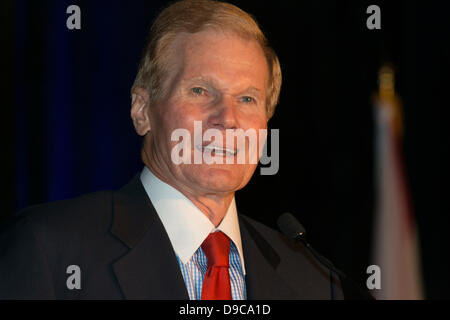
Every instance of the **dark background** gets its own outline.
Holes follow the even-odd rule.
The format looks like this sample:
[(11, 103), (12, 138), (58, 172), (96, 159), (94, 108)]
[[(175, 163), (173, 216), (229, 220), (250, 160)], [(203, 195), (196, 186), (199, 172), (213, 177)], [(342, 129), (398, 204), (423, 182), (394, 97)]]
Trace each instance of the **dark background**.
[[(280, 58), (283, 74), (283, 84), (279, 107), (269, 126), (280, 129), (280, 170), (276, 176), (255, 176), (245, 189), (236, 194), (240, 211), (275, 228), (277, 216), (286, 210), (294, 213), (305, 226), (315, 247), (353, 278), (364, 284), (371, 254), (373, 215), (376, 196), (374, 185), (374, 119), (370, 96), (377, 90), (377, 72), (383, 62), (392, 62), (396, 68), (396, 88), (404, 103), (404, 153), (422, 251), (422, 264), (427, 298), (450, 298), (447, 223), (448, 206), (444, 207), (444, 179), (440, 178), (442, 157), (449, 135), (441, 109), (448, 107), (446, 79), (449, 62), (449, 7), (445, 1), (263, 1), (230, 1), (254, 15)], [(4, 143), (3, 206), (0, 221), (28, 205), (68, 198), (99, 190), (119, 188), (143, 167), (140, 158), (140, 139), (135, 133), (129, 116), (131, 87), (148, 30), (154, 18), (167, 1), (30, 1), (1, 1), (1, 10), (2, 136)], [(66, 8), (73, 3), (81, 7), (81, 30), (68, 30)], [(366, 8), (373, 3), (381, 7), (381, 30), (368, 30)]]

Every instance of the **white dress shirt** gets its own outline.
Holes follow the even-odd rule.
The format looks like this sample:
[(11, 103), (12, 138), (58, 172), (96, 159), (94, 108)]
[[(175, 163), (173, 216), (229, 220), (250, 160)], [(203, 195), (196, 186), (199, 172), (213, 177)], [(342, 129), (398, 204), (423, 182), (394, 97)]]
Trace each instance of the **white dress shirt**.
[(206, 268), (206, 258), (201, 248), (201, 244), (211, 232), (221, 231), (227, 235), (232, 241), (230, 249), (230, 276), (233, 299), (246, 299), (244, 278), (245, 274), (245, 267), (235, 200), (233, 199), (223, 219), (217, 228), (189, 199), (176, 189), (156, 177), (148, 168), (144, 167), (140, 177), (143, 185), (167, 233), (178, 260), (191, 300), (200, 299), (201, 293), (201, 286)]

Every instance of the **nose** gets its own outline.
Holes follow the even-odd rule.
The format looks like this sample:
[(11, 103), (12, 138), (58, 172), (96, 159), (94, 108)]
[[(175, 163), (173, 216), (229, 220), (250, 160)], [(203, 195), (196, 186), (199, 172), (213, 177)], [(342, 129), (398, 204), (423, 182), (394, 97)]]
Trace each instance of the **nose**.
[(236, 116), (236, 106), (234, 101), (232, 97), (224, 95), (217, 103), (211, 114), (208, 119), (208, 123), (209, 127), (216, 128), (220, 130), (233, 129), (238, 129), (238, 122)]

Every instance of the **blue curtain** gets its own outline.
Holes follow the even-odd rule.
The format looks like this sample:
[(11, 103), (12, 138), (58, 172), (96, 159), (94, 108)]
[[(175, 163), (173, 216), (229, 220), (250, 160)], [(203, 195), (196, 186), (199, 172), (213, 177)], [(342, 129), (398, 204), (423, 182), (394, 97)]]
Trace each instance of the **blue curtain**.
[[(129, 116), (130, 104), (130, 91), (148, 30), (154, 17), (165, 2), (135, 1), (131, 4), (125, 1), (31, 1), (19, 0), (14, 2), (14, 68), (15, 152), (15, 186), (16, 202), (13, 209), (17, 210), (39, 201), (54, 201), (97, 190), (116, 188), (123, 184), (143, 167), (140, 161), (140, 139), (135, 133)], [(81, 30), (69, 30), (66, 26), (66, 21), (70, 15), (66, 11), (67, 7), (74, 4), (81, 8)]]

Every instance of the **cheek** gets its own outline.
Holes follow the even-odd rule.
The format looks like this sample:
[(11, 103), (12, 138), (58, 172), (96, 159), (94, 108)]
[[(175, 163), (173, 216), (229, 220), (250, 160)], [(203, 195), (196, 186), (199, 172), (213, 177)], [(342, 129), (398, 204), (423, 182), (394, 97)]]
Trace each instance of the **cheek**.
[(267, 130), (267, 123), (266, 116), (255, 115), (255, 116), (247, 118), (245, 122), (246, 123), (243, 123), (244, 130), (253, 129), (257, 131), (259, 136), (262, 129)]
[(255, 161), (249, 159), (256, 159), (258, 162), (262, 155), (264, 146), (267, 139), (268, 134), (268, 130), (266, 118), (265, 116), (258, 119), (254, 119), (247, 125), (249, 125), (247, 129), (252, 129), (256, 131), (256, 141), (249, 142), (248, 147), (249, 161)]
[(185, 105), (170, 105), (163, 113), (158, 124), (161, 133), (159, 137), (160, 142), (168, 149), (168, 153), (181, 143), (181, 138), (188, 134), (192, 148), (195, 138), (194, 122), (202, 120), (202, 115), (197, 113), (195, 109)]
[(189, 130), (194, 128), (194, 121), (202, 121), (203, 115), (197, 106), (191, 104), (180, 102), (182, 103), (175, 104), (168, 108), (164, 115), (164, 121), (166, 125), (175, 128), (184, 128)]
[(156, 119), (157, 125), (161, 131), (163, 131), (165, 136), (170, 138), (173, 131), (177, 129), (186, 128), (187, 130), (186, 123), (186, 116), (179, 107), (171, 105), (166, 105), (164, 111), (160, 113), (160, 118)]
[(238, 113), (242, 127), (253, 128), (258, 129), (267, 127), (267, 123), (268, 121), (267, 116), (267, 112), (265, 108), (259, 105), (257, 106), (250, 106), (247, 108), (238, 109)]

